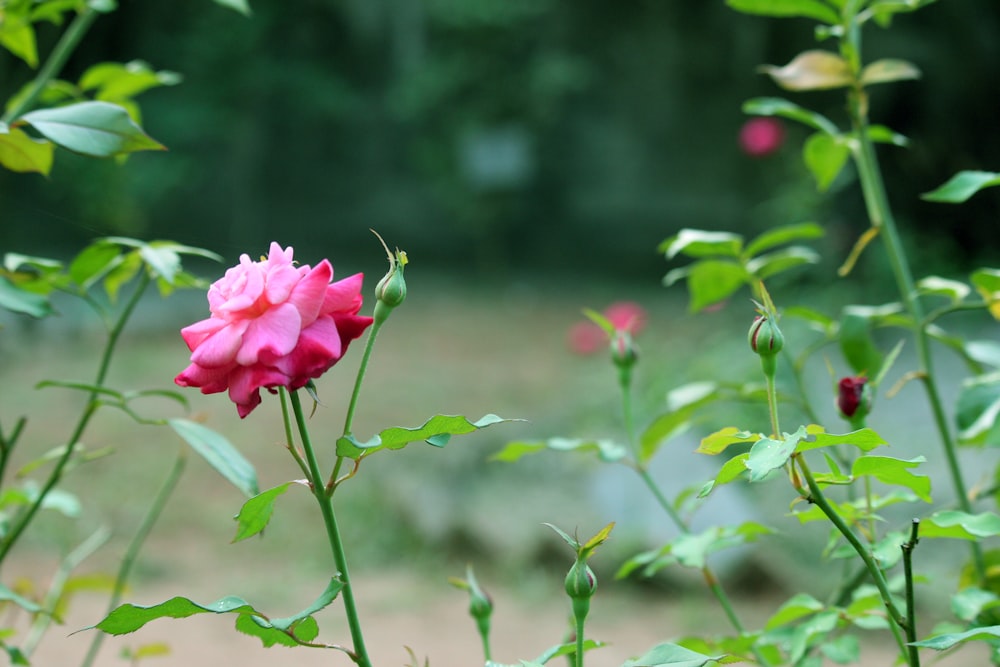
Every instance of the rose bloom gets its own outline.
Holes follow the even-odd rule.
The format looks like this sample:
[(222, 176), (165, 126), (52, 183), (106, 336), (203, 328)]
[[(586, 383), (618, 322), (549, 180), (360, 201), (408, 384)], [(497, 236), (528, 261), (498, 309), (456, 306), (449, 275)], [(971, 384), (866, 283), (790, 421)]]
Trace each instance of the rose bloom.
[(739, 136), (739, 144), (744, 153), (752, 157), (764, 157), (778, 150), (783, 144), (785, 133), (783, 124), (777, 119), (769, 117), (757, 117), (749, 120), (742, 126)]
[(242, 419), (261, 403), (260, 388), (286, 387), (293, 390), (320, 376), (342, 357), (351, 341), (359, 337), (372, 322), (372, 318), (357, 315), (363, 301), (360, 291), (364, 275), (359, 273), (332, 283), (333, 267), (325, 258), (314, 268), (293, 263), (293, 248), (284, 249), (272, 242), (267, 258), (255, 263), (245, 254), (241, 255), (239, 265), (231, 268), (207, 291), (211, 317), (181, 329), (182, 336), (191, 351), (191, 364), (174, 379), (179, 386), (199, 387), (204, 394), (228, 391)]
[[(638, 303), (622, 301), (611, 304), (603, 313), (604, 317), (612, 324), (616, 331), (625, 332), (635, 336), (645, 327), (647, 316), (645, 311)], [(609, 342), (609, 338), (603, 329), (595, 323), (588, 320), (576, 324), (571, 327), (568, 334), (568, 342), (570, 349), (579, 354), (592, 354), (605, 347)]]

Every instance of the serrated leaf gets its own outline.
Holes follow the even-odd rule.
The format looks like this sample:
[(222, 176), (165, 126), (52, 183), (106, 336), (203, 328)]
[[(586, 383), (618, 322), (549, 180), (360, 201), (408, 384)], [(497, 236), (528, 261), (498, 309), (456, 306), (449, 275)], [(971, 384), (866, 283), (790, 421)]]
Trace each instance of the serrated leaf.
[(232, 541), (234, 543), (260, 533), (267, 526), (273, 513), (274, 504), (278, 496), (284, 494), (293, 482), (286, 482), (267, 490), (251, 498), (244, 503), (235, 519), (238, 525), (236, 534)]
[(818, 264), (821, 258), (819, 254), (811, 249), (801, 246), (794, 246), (755, 257), (746, 263), (746, 270), (760, 280), (766, 280), (776, 275), (797, 267), (809, 264)]
[(861, 73), (860, 79), (861, 85), (869, 85), (904, 80), (920, 79), (921, 74), (918, 68), (908, 61), (897, 59), (880, 59), (865, 66)]
[(803, 147), (803, 160), (816, 181), (817, 189), (821, 192), (825, 192), (830, 186), (845, 166), (850, 155), (850, 150), (841, 137), (822, 133), (815, 133), (808, 138)]
[(255, 469), (251, 463), (221, 434), (201, 424), (189, 420), (176, 418), (167, 420), (174, 431), (227, 480), (248, 497), (253, 497), (260, 493)]
[(954, 510), (943, 510), (935, 513), (929, 517), (921, 519), (919, 534), (921, 538), (948, 538), (973, 540), (1000, 535), (1000, 516), (990, 512), (986, 512), (976, 515)]
[(422, 441), (436, 447), (444, 447), (449, 441), (451, 436), (470, 433), (495, 424), (520, 420), (502, 418), (493, 414), (487, 414), (474, 423), (463, 416), (437, 415), (427, 420), (422, 426), (414, 428), (394, 427), (384, 430), (367, 442), (361, 442), (351, 436), (340, 437), (337, 442), (337, 455), (354, 459), (371, 454), (378, 450), (387, 449), (395, 450), (400, 449), (411, 443)]
[(687, 282), (690, 299), (689, 308), (691, 312), (698, 312), (707, 307), (725, 300), (747, 283), (750, 277), (746, 270), (735, 262), (712, 260), (700, 260), (687, 268)]
[(762, 438), (763, 434), (743, 431), (735, 427), (726, 427), (702, 439), (700, 445), (695, 451), (698, 453), (714, 455), (722, 453), (725, 449), (734, 444), (747, 444), (755, 442)]
[(808, 110), (782, 98), (764, 97), (749, 100), (743, 104), (742, 109), (744, 113), (755, 115), (772, 116), (779, 116), (798, 121), (812, 128), (832, 136), (839, 135), (839, 130), (834, 123), (819, 113)]
[(856, 459), (852, 467), (852, 473), (853, 477), (870, 476), (886, 484), (902, 486), (911, 490), (922, 500), (929, 503), (933, 501), (930, 495), (931, 483), (929, 477), (913, 474), (908, 470), (926, 461), (922, 456), (907, 460), (869, 455), (865, 455)]
[(929, 648), (937, 650), (946, 650), (958, 644), (974, 641), (984, 641), (993, 642), (1000, 638), (1000, 625), (989, 626), (976, 628), (964, 632), (939, 635), (920, 641), (912, 642), (911, 645), (923, 648)]
[(822, 427), (815, 425), (811, 425), (806, 428), (807, 437), (800, 440), (796, 448), (796, 452), (804, 452), (827, 447), (841, 445), (849, 445), (855, 447), (864, 452), (869, 452), (878, 447), (889, 444), (881, 436), (870, 428), (866, 428), (844, 434), (838, 434), (826, 433)]
[(815, 222), (805, 222), (796, 224), (775, 227), (761, 234), (749, 243), (744, 253), (746, 257), (754, 257), (763, 252), (784, 244), (799, 240), (820, 238), (825, 234), (824, 229)]
[(838, 15), (829, 5), (817, 0), (727, 0), (727, 5), (738, 11), (749, 14), (777, 17), (801, 17), (812, 18), (828, 24), (835, 25), (840, 22)]
[(795, 433), (785, 434), (785, 438), (777, 439), (766, 437), (762, 438), (753, 445), (749, 453), (749, 457), (746, 462), (746, 466), (750, 473), (749, 478), (751, 482), (761, 481), (772, 471), (785, 465), (798, 446), (800, 441), (807, 436), (806, 427), (800, 427)]
[(677, 235), (667, 239), (659, 245), (658, 251), (664, 253), (669, 261), (680, 254), (693, 258), (718, 257), (725, 257), (738, 258), (742, 249), (743, 237), (737, 234), (726, 232), (699, 230), (686, 228), (679, 231)]
[(54, 151), (54, 145), (49, 141), (32, 138), (18, 128), (10, 128), (5, 132), (0, 132), (0, 165), (12, 171), (22, 173), (32, 172), (48, 175), (52, 167)]
[(962, 203), (984, 188), (1000, 185), (1000, 173), (996, 172), (974, 171), (961, 171), (936, 189), (922, 195), (921, 198), (927, 201), (946, 203)]
[(42, 135), (56, 144), (79, 153), (96, 157), (110, 157), (143, 150), (166, 150), (163, 146), (148, 136), (132, 119), (123, 107), (105, 102), (88, 101), (50, 109), (35, 110), (24, 115), (18, 120), (29, 124)]
[(801, 53), (783, 67), (768, 65), (762, 66), (758, 69), (767, 74), (782, 88), (795, 91), (833, 89), (850, 85), (853, 81), (849, 64), (840, 55), (824, 50), (808, 50)]
[(53, 312), (49, 299), (44, 295), (24, 290), (20, 288), (4, 276), (0, 276), (0, 307), (11, 311), (25, 314), (37, 318), (45, 317)]
[(735, 656), (719, 655), (713, 656), (702, 654), (672, 643), (661, 643), (637, 659), (626, 661), (622, 667), (706, 667), (716, 662), (724, 664), (743, 661)]

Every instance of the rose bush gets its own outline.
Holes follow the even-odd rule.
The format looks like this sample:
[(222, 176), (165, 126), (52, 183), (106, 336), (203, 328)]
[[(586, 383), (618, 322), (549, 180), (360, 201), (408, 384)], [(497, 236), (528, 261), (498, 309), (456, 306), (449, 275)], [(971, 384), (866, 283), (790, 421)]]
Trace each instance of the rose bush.
[(285, 387), (295, 389), (320, 376), (341, 358), (351, 341), (359, 337), (372, 322), (372, 318), (358, 315), (363, 299), (360, 293), (364, 275), (359, 273), (333, 283), (333, 266), (325, 259), (315, 267), (293, 264), (293, 247), (284, 248), (272, 242), (267, 258), (255, 263), (244, 253), (240, 262), (212, 285), (208, 293), (211, 316), (182, 329), (181, 333), (191, 352), (191, 364), (174, 379), (178, 385), (200, 388), (204, 394), (228, 391), (241, 417), (248, 415), (261, 401), (259, 388)]

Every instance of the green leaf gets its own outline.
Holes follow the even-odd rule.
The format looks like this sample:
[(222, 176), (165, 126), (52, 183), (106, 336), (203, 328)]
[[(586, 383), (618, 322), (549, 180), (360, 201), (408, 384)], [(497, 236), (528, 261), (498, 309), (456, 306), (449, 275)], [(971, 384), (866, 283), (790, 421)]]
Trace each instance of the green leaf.
[(783, 466), (795, 451), (801, 440), (808, 435), (804, 426), (791, 434), (785, 434), (784, 438), (777, 440), (767, 437), (762, 438), (753, 445), (749, 453), (749, 457), (746, 462), (746, 467), (750, 471), (749, 480), (755, 482), (763, 480), (770, 472)]
[(819, 191), (824, 192), (828, 189), (845, 165), (850, 155), (850, 150), (842, 137), (821, 133), (815, 133), (808, 138), (803, 147), (803, 158), (806, 165), (814, 177)]
[[(532, 662), (528, 662), (522, 661), (522, 667), (530, 667), (533, 665), (543, 665), (555, 658), (570, 655), (575, 655), (577, 648), (575, 641), (554, 646), (544, 652)], [(606, 646), (606, 643), (594, 640), (585, 640), (583, 644), (583, 651), (585, 652)]]
[(656, 646), (638, 659), (626, 661), (622, 667), (662, 667), (666, 666), (681, 667), (706, 667), (715, 662), (726, 664), (743, 661), (735, 656), (721, 655), (711, 656), (692, 651), (679, 645), (670, 643), (663, 643)]
[(176, 73), (167, 71), (157, 72), (151, 69), (148, 64), (141, 61), (132, 61), (126, 64), (111, 62), (98, 63), (88, 68), (81, 77), (78, 84), (79, 88), (84, 91), (95, 91), (94, 99), (117, 103), (131, 98), (151, 88), (180, 83), (181, 77)]
[(961, 171), (954, 176), (941, 186), (930, 192), (923, 194), (921, 198), (928, 201), (944, 203), (962, 203), (984, 188), (1000, 185), (1000, 173), (980, 171)]
[(956, 617), (968, 622), (975, 620), (982, 612), (1000, 606), (1000, 599), (995, 592), (973, 587), (964, 589), (951, 596), (951, 608)]
[(896, 59), (880, 59), (865, 66), (861, 73), (860, 80), (863, 85), (868, 85), (905, 80), (919, 79), (921, 74), (918, 68), (908, 61)]
[(858, 638), (853, 635), (843, 635), (822, 643), (819, 648), (821, 653), (829, 660), (837, 664), (856, 664), (860, 659), (860, 644)]
[(16, 593), (2, 584), (0, 584), (0, 601), (7, 602), (12, 602), (26, 611), (30, 613), (39, 613), (43, 610), (38, 604)]
[(852, 467), (852, 473), (853, 477), (870, 476), (886, 484), (902, 486), (911, 490), (921, 499), (928, 503), (932, 502), (930, 494), (931, 483), (929, 477), (911, 474), (908, 469), (915, 467), (927, 460), (922, 456), (909, 460), (905, 460), (888, 457), (865, 455), (856, 459)]
[(752, 99), (744, 103), (742, 109), (744, 113), (755, 115), (785, 117), (802, 123), (812, 128), (832, 136), (839, 136), (839, 130), (834, 123), (821, 114), (803, 108), (789, 101), (782, 98), (765, 97)]
[(882, 365), (882, 355), (875, 345), (871, 335), (871, 319), (849, 307), (844, 309), (840, 322), (840, 329), (839, 341), (843, 355), (856, 375), (875, 373)]
[(708, 306), (718, 303), (726, 299), (748, 282), (750, 276), (744, 268), (738, 264), (733, 262), (713, 260), (702, 260), (687, 268), (687, 279), (690, 302), (689, 308), (691, 312), (697, 312)]
[(824, 236), (824, 230), (819, 224), (812, 222), (806, 222), (775, 227), (763, 233), (750, 242), (743, 254), (748, 257), (753, 257), (767, 250), (798, 240), (819, 238)]
[(260, 494), (256, 473), (253, 466), (224, 436), (201, 424), (180, 418), (167, 420), (171, 427), (183, 439), (218, 472), (249, 498)]
[(920, 538), (949, 538), (973, 540), (1000, 535), (1000, 516), (993, 513), (987, 512), (975, 515), (953, 510), (943, 510), (935, 513), (929, 517), (921, 519), (919, 534)]
[(53, 161), (54, 146), (51, 142), (33, 138), (17, 128), (9, 128), (6, 132), (0, 131), (0, 165), (12, 171), (21, 173), (34, 172), (46, 175), (50, 173)]
[(776, 17), (801, 17), (812, 18), (828, 24), (835, 25), (839, 24), (840, 20), (837, 14), (829, 5), (817, 0), (727, 0), (727, 4), (734, 9), (743, 13)]
[(82, 154), (98, 157), (110, 157), (143, 150), (166, 150), (163, 146), (148, 136), (131, 118), (126, 110), (120, 106), (105, 102), (88, 101), (55, 108), (36, 110), (23, 115), (18, 121), (27, 123), (48, 139), (66, 148)]
[(937, 650), (946, 650), (956, 645), (970, 641), (986, 641), (993, 642), (1000, 638), (1000, 625), (989, 626), (976, 628), (964, 632), (939, 635), (921, 641), (913, 642), (911, 645), (923, 648), (929, 648)]
[(684, 228), (678, 234), (663, 241), (658, 247), (658, 251), (664, 253), (669, 261), (680, 254), (693, 258), (716, 257), (725, 257), (738, 258), (742, 249), (743, 239), (741, 235), (725, 232), (699, 230)]
[(762, 72), (767, 74), (783, 89), (795, 91), (832, 89), (849, 86), (853, 80), (850, 67), (844, 58), (832, 52), (823, 50), (808, 50), (799, 54), (785, 66), (781, 67), (766, 65), (757, 68)]
[(25, 314), (37, 318), (41, 318), (51, 314), (53, 310), (49, 301), (45, 295), (27, 291), (20, 288), (4, 276), (0, 276), (0, 306), (8, 310)]
[(120, 250), (116, 245), (108, 243), (103, 240), (98, 240), (88, 246), (77, 255), (70, 264), (68, 271), (71, 280), (85, 291), (111, 269), (120, 259)]
[(903, 135), (895, 132), (889, 128), (881, 125), (870, 125), (867, 129), (868, 137), (872, 142), (889, 144), (901, 147), (906, 147), (909, 143), (909, 139)]
[(703, 438), (699, 446), (695, 451), (698, 453), (714, 455), (722, 453), (725, 449), (734, 444), (747, 444), (758, 441), (764, 436), (759, 433), (754, 433), (740, 430), (735, 427), (726, 427), (704, 438)]
[(747, 262), (746, 270), (760, 280), (766, 280), (776, 275), (802, 265), (819, 263), (821, 258), (819, 254), (811, 249), (801, 246), (794, 246), (766, 254), (761, 255)]
[(698, 382), (679, 387), (667, 393), (667, 412), (657, 417), (639, 436), (639, 461), (647, 464), (655, 455), (662, 444), (672, 438), (686, 431), (691, 425), (694, 412), (700, 408), (720, 398), (719, 386), (712, 382)]
[(382, 431), (367, 442), (361, 442), (352, 436), (341, 437), (337, 442), (337, 455), (354, 459), (371, 454), (382, 449), (398, 450), (413, 442), (423, 441), (435, 447), (444, 447), (449, 441), (451, 436), (470, 433), (495, 424), (521, 420), (502, 418), (493, 414), (487, 414), (474, 423), (463, 416), (437, 415), (427, 420), (422, 426), (414, 428), (393, 427)]
[(765, 630), (772, 630), (776, 628), (793, 622), (822, 610), (825, 605), (806, 593), (801, 593), (795, 595), (787, 601), (766, 621)]
[(578, 558), (585, 559), (589, 558), (593, 551), (607, 540), (616, 523), (611, 522), (584, 543), (580, 548)]
[(638, 568), (643, 567), (643, 576), (651, 576), (662, 568), (676, 563), (684, 567), (700, 570), (704, 568), (709, 555), (716, 552), (754, 542), (762, 536), (771, 534), (775, 531), (757, 522), (746, 522), (738, 526), (713, 526), (699, 533), (684, 533), (659, 549), (641, 553), (630, 559), (621, 567), (616, 575), (617, 579), (626, 577)]
[(815, 425), (811, 425), (806, 428), (808, 437), (801, 440), (796, 448), (796, 452), (804, 452), (837, 445), (849, 445), (857, 448), (864, 452), (868, 452), (880, 446), (889, 444), (881, 436), (870, 428), (866, 428), (844, 434), (836, 434), (826, 433), (822, 427)]
[(105, 274), (103, 282), (105, 290), (110, 300), (114, 303), (121, 288), (138, 274), (139, 270), (142, 266), (142, 259), (138, 250), (133, 250), (122, 256), (122, 260), (118, 262)]
[(715, 487), (721, 485), (729, 483), (739, 478), (743, 473), (747, 472), (746, 464), (749, 454), (748, 452), (736, 456), (727, 461), (722, 467), (715, 479), (710, 481), (703, 486), (697, 495), (698, 498), (703, 498), (708, 496)]
[(970, 276), (970, 281), (987, 303), (991, 314), (994, 318), (1000, 320), (1000, 270), (988, 268), (981, 268), (973, 272)]
[(565, 541), (573, 550), (578, 552), (581, 547), (581, 545), (578, 540), (553, 524), (549, 523), (542, 523), (551, 529)]
[(917, 291), (921, 294), (944, 296), (954, 303), (963, 301), (971, 292), (971, 288), (965, 283), (936, 276), (928, 276), (916, 282)]
[(987, 445), (1000, 445), (1000, 425), (997, 420), (1000, 416), (1000, 373), (994, 373), (968, 378), (963, 381), (956, 408), (956, 422), (959, 429), (958, 437), (962, 444)]
[(235, 518), (238, 524), (237, 532), (232, 542), (237, 542), (262, 532), (269, 522), (273, 513), (274, 504), (278, 496), (284, 494), (293, 482), (286, 482), (261, 493), (246, 501)]
[(27, 17), (16, 13), (13, 9), (5, 9), (5, 14), (0, 21), (0, 44), (11, 53), (22, 60), (30, 67), (34, 69), (38, 66), (38, 58), (35, 31)]

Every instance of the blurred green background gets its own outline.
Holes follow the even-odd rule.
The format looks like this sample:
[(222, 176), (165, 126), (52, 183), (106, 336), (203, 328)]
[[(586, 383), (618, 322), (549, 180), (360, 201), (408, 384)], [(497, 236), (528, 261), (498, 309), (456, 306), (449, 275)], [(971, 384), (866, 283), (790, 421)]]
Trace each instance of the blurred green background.
[[(682, 226), (752, 232), (774, 225), (816, 218), (830, 225), (829, 247), (839, 258), (866, 224), (849, 172), (834, 185), (832, 197), (819, 196), (797, 158), (805, 131), (791, 125), (785, 148), (767, 159), (752, 159), (739, 151), (740, 104), (749, 97), (782, 94), (768, 78), (754, 72), (759, 63), (784, 64), (801, 50), (817, 46), (809, 20), (771, 20), (740, 15), (719, 2), (552, 0), (305, 0), (293, 4), (257, 2), (249, 19), (205, 0), (181, 0), (169, 3), (129, 2), (99, 20), (63, 74), (71, 81), (95, 61), (140, 59), (183, 75), (182, 85), (153, 90), (140, 97), (146, 129), (171, 153), (134, 155), (125, 167), (60, 153), (51, 181), (34, 175), (0, 174), (0, 248), (48, 252), (75, 249), (86, 239), (108, 233), (171, 239), (216, 250), (229, 258), (265, 247), (270, 240), (313, 248), (342, 262), (371, 240), (367, 230), (374, 227), (420, 264), (495, 276), (526, 269), (653, 278), (663, 269), (652, 248)], [(894, 204), (904, 225), (934, 241), (934, 262), (963, 261), (996, 251), (992, 227), (1000, 214), (1000, 194), (984, 193), (962, 208), (923, 203), (916, 196), (939, 185), (958, 169), (1000, 169), (995, 82), (1000, 61), (1000, 5), (992, 0), (935, 3), (916, 13), (898, 15), (891, 30), (869, 29), (866, 58), (908, 58), (923, 71), (923, 80), (874, 88), (872, 118), (913, 139), (911, 149), (881, 148)], [(792, 96), (843, 124), (841, 91)], [(11, 94), (31, 75), (21, 63), (6, 57), (0, 63), (2, 90)], [(42, 54), (59, 34), (53, 26), (41, 27)]]

